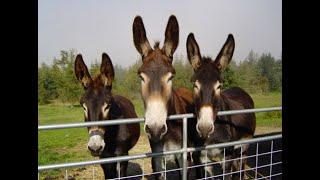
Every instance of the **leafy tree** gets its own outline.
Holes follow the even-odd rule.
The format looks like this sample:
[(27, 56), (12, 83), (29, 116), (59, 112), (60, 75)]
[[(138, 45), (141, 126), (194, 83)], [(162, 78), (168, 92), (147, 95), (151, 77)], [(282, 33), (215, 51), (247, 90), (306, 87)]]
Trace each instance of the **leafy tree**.
[(224, 71), (222, 71), (222, 77), (223, 83), (222, 81), (223, 85), (223, 89), (227, 89), (233, 87), (238, 86), (236, 74), (236, 70), (237, 66), (235, 62), (236, 61), (231, 61), (230, 63)]
[[(251, 50), (245, 60), (244, 60), (237, 64), (233, 59), (225, 71), (222, 72), (223, 84), (223, 88), (226, 89), (231, 87), (238, 86), (244, 89), (250, 93), (266, 93), (270, 91), (282, 91), (282, 59), (277, 60), (269, 53), (265, 53), (260, 56)], [(78, 101), (83, 91), (83, 88), (76, 78), (74, 72), (74, 64), (76, 52), (75, 50), (70, 50), (68, 51), (62, 50), (59, 58), (54, 58), (51, 66), (47, 65), (44, 62), (38, 69), (38, 104), (44, 104), (56, 99), (63, 102), (73, 103)], [(141, 98), (140, 93), (140, 80), (137, 75), (137, 72), (142, 63), (141, 59), (140, 59), (126, 69), (118, 65), (114, 65), (115, 75), (113, 86), (113, 93), (125, 96), (132, 100)], [(174, 56), (173, 65), (176, 71), (175, 77), (173, 80), (173, 88), (184, 87), (192, 89), (192, 84), (190, 80), (194, 72), (186, 58), (181, 55), (177, 56)], [(90, 74), (93, 76), (100, 72), (100, 63), (96, 59), (89, 67)]]
[(55, 58), (53, 64), (52, 68), (52, 72), (54, 77), (55, 84), (57, 85), (58, 93), (58, 99), (62, 101), (63, 102), (68, 102), (73, 103), (79, 100), (81, 92), (82, 92), (82, 88), (80, 84), (76, 78), (74, 72), (74, 64), (76, 51), (75, 50), (71, 50), (69, 51), (61, 51), (60, 58), (60, 59)]
[(192, 85), (190, 81), (193, 74), (193, 70), (191, 66), (188, 61), (184, 60), (182, 55), (179, 56), (181, 57), (176, 57), (173, 61), (173, 65), (175, 69), (176, 73), (174, 78), (173, 79), (173, 87), (175, 88), (184, 87), (190, 89), (192, 89)]
[(263, 53), (260, 58), (258, 64), (258, 68), (260, 72), (261, 75), (266, 77), (268, 79), (269, 85), (269, 90), (271, 91), (275, 91), (280, 90), (281, 84), (281, 80), (280, 76), (282, 76), (281, 69), (281, 60), (279, 64), (269, 52), (266, 54), (264, 53)]
[(251, 93), (266, 93), (268, 90), (268, 84), (266, 81), (265, 77), (264, 77), (261, 75), (256, 67), (254, 62), (252, 61), (245, 60), (245, 61), (240, 62), (239, 66), (236, 72), (236, 75), (238, 78), (237, 82), (239, 86)]
[(137, 61), (132, 65), (130, 66), (125, 74), (123, 81), (123, 88), (118, 87), (119, 91), (122, 94), (127, 97), (136, 98), (140, 98), (140, 88), (141, 81), (138, 77), (137, 72), (138, 72), (138, 68), (142, 65), (142, 61), (141, 59)]

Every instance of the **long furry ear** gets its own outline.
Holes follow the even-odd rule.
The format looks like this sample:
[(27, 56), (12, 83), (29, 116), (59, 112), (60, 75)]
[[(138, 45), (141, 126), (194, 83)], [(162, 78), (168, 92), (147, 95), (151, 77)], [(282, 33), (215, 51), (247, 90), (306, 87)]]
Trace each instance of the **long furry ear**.
[(146, 33), (142, 19), (140, 16), (136, 16), (133, 23), (133, 34), (134, 44), (137, 50), (142, 56), (142, 57), (146, 57), (147, 55), (152, 49), (146, 35)]
[(175, 16), (173, 15), (172, 14), (169, 18), (165, 33), (165, 39), (164, 44), (162, 49), (163, 49), (166, 55), (172, 59), (173, 54), (175, 51), (178, 45), (179, 41), (179, 27), (178, 22)]
[(88, 71), (88, 69), (84, 62), (81, 54), (79, 54), (76, 56), (74, 70), (76, 77), (81, 83), (84, 88), (86, 88), (92, 83), (92, 79)]
[(196, 41), (193, 33), (190, 33), (188, 36), (186, 45), (187, 47), (187, 53), (189, 62), (195, 71), (201, 66), (201, 55), (199, 47)]
[(103, 53), (102, 56), (102, 61), (100, 69), (100, 72), (103, 83), (106, 86), (111, 86), (114, 78), (114, 70), (112, 62), (109, 56), (105, 53)]
[(220, 70), (224, 70), (227, 67), (231, 60), (234, 52), (235, 44), (234, 38), (232, 34), (229, 34), (227, 39), (225, 43), (217, 56), (215, 60), (215, 62), (217, 66)]

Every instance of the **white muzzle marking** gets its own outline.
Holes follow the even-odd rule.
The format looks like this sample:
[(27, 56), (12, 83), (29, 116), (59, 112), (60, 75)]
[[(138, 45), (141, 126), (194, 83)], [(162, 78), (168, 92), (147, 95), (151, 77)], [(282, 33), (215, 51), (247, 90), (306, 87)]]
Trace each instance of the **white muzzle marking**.
[(104, 149), (105, 145), (104, 139), (99, 135), (93, 135), (95, 136), (91, 136), (88, 143), (88, 147), (90, 147), (90, 148), (95, 150), (99, 148), (99, 147), (103, 147), (101, 149), (101, 151)]
[(212, 132), (208, 133), (210, 134), (212, 133), (214, 129), (213, 118), (213, 109), (210, 107), (201, 107), (199, 113), (199, 117), (197, 125), (197, 131), (200, 132), (202, 131), (198, 128), (201, 127), (201, 128), (205, 127), (207, 128), (207, 129), (212, 126)]
[(213, 125), (213, 109), (210, 107), (202, 107), (201, 109), (200, 107), (199, 118), (199, 123), (209, 124)]
[(162, 128), (164, 124), (166, 127), (167, 110), (163, 102), (159, 99), (156, 100), (150, 100), (147, 104), (147, 110), (145, 114), (145, 125), (147, 125), (150, 127), (158, 128)]

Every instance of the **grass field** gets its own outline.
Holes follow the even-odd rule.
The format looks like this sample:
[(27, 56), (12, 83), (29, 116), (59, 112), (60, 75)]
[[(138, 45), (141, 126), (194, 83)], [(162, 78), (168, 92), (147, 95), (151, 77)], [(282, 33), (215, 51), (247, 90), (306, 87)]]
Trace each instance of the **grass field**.
[[(86, 149), (86, 144), (88, 139), (87, 128), (73, 128), (71, 129), (54, 130), (44, 131), (39, 131), (38, 136), (38, 164), (43, 165), (56, 163), (73, 162), (93, 159)], [(83, 122), (83, 111), (82, 107), (75, 105), (76, 106), (59, 104), (55, 103), (56, 104), (42, 105), (38, 105), (38, 115), (39, 125), (63, 123), (79, 122)], [(258, 113), (256, 114), (257, 120), (257, 126), (268, 129), (269, 128), (282, 128), (281, 111), (276, 112)], [(256, 108), (280, 106), (282, 105), (280, 93), (271, 93), (266, 95), (254, 94), (252, 96), (254, 100)], [(43, 172), (39, 175), (41, 179), (60, 179), (63, 172), (62, 170), (52, 170), (54, 171)], [(141, 118), (144, 112), (142, 102), (139, 100), (135, 100), (134, 103), (138, 116)], [(140, 139), (144, 141), (138, 148), (135, 148), (134, 153), (140, 153), (144, 152), (148, 145), (147, 141), (143, 138)]]

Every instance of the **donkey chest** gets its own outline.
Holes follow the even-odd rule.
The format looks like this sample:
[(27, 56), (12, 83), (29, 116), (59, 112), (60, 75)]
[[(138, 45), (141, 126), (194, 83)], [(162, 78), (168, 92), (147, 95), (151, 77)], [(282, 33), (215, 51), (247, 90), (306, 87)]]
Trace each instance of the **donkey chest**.
[[(167, 141), (164, 142), (163, 151), (169, 151), (178, 150), (182, 148), (182, 144), (174, 141), (169, 141), (171, 140)], [(166, 158), (166, 160), (173, 161), (175, 157), (174, 155), (167, 155)]]

